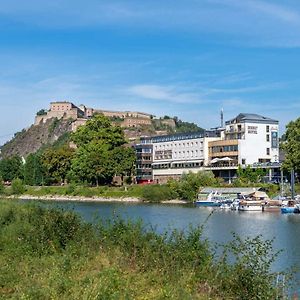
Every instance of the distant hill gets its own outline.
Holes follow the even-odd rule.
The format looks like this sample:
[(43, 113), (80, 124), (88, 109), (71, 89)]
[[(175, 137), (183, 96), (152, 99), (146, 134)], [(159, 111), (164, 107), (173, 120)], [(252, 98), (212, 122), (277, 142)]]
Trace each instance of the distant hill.
[[(29, 129), (16, 133), (11, 140), (1, 147), (1, 158), (6, 158), (14, 155), (18, 155), (22, 157), (26, 157), (31, 153), (33, 153), (43, 148), (55, 146), (69, 142), (69, 136), (72, 131), (72, 126), (75, 120), (62, 118), (63, 119), (52, 118), (39, 123), (38, 125), (32, 125)], [(185, 122), (180, 120), (176, 117), (170, 118), (172, 117), (165, 116), (165, 117), (151, 120), (151, 125), (141, 125), (134, 127), (123, 128), (125, 136), (131, 144), (135, 143), (139, 141), (140, 136), (162, 135), (183, 132), (194, 132), (204, 130), (193, 123)], [(114, 118), (113, 122), (117, 125), (119, 124)]]

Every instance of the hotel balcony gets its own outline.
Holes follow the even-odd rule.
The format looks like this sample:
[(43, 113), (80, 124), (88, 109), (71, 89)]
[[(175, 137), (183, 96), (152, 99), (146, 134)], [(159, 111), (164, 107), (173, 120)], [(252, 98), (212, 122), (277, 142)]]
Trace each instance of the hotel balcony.
[(245, 127), (236, 127), (238, 128), (234, 128), (226, 130), (225, 129), (225, 134), (240, 133), (245, 133)]

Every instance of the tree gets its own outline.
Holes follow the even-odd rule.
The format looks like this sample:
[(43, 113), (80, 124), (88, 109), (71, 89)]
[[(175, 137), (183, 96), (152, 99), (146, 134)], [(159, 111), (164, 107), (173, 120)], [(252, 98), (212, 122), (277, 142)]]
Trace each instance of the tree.
[(115, 175), (119, 175), (123, 177), (124, 176), (132, 176), (134, 172), (135, 168), (136, 157), (135, 152), (132, 148), (126, 147), (116, 147), (112, 152), (112, 159), (114, 163), (114, 171)]
[(40, 155), (35, 153), (36, 154), (29, 154), (27, 158), (26, 157), (26, 162), (24, 166), (24, 183), (28, 185), (42, 185), (47, 181), (46, 176), (45, 168), (42, 164), (41, 161), (41, 157)]
[(47, 110), (46, 109), (42, 109), (38, 111), (37, 114), (39, 116), (46, 115), (47, 114)]
[(292, 121), (287, 125), (287, 129), (285, 135), (285, 141), (281, 143), (281, 147), (284, 151), (286, 156), (283, 165), (284, 169), (289, 170), (293, 169), (297, 172), (299, 173), (300, 171), (300, 118), (299, 118), (294, 121)]
[(42, 154), (41, 161), (46, 171), (47, 177), (48, 175), (52, 182), (57, 182), (61, 183), (65, 181), (68, 172), (70, 171), (71, 167), (71, 161), (74, 155), (74, 150), (67, 146), (57, 149), (48, 149)]
[(261, 181), (264, 176), (266, 176), (267, 173), (268, 172), (261, 168), (252, 169), (250, 166), (247, 166), (244, 170), (240, 165), (237, 171), (238, 178), (241, 183), (249, 184), (252, 183), (257, 183)]
[(174, 117), (174, 119), (176, 126), (176, 131), (177, 133), (194, 132), (204, 131), (203, 129), (194, 123), (187, 122), (181, 121), (178, 117)]
[(218, 182), (214, 175), (211, 171), (199, 171), (198, 173), (194, 173), (190, 172), (182, 175), (181, 179), (178, 181), (172, 179), (168, 181), (168, 185), (175, 197), (180, 197), (178, 198), (191, 201), (195, 201), (200, 187), (209, 186), (213, 186), (219, 183)]
[(123, 145), (126, 141), (125, 142), (124, 134), (122, 130), (119, 126), (113, 126), (108, 118), (102, 115), (95, 115), (92, 119), (88, 120), (84, 126), (80, 126), (77, 131), (72, 134), (71, 138), (74, 143), (79, 147), (83, 147), (87, 146), (91, 142), (96, 142), (106, 144), (112, 149), (119, 146)]
[(0, 174), (1, 178), (5, 181), (11, 181), (16, 178), (22, 178), (23, 176), (23, 163), (21, 157), (17, 156), (12, 156), (14, 157), (3, 159), (0, 162)]
[(72, 140), (77, 146), (76, 154), (72, 161), (72, 166), (70, 174), (70, 177), (78, 181), (87, 182), (98, 185), (104, 183), (110, 183), (114, 175), (122, 175), (132, 174), (134, 166), (135, 156), (132, 149), (123, 147), (126, 142), (124, 137), (124, 133), (120, 127), (112, 125), (108, 118), (107, 118), (102, 115), (96, 115), (83, 126), (79, 127), (77, 131), (72, 134)]
[(109, 145), (95, 142), (91, 142), (83, 147), (81, 147), (77, 150), (76, 155), (72, 161), (72, 167), (69, 176), (73, 179), (77, 181), (84, 182), (88, 182), (97, 186), (102, 183), (110, 183), (114, 173), (113, 163), (111, 154), (109, 150)]

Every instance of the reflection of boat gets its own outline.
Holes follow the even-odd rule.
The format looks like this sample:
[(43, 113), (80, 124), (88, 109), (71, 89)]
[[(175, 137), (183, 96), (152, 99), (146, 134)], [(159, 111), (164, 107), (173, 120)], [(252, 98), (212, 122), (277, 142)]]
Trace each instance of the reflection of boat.
[(196, 204), (199, 206), (206, 206), (210, 207), (214, 206), (219, 207), (221, 206), (222, 202), (226, 201), (229, 198), (227, 198), (221, 194), (220, 194), (217, 192), (210, 192), (206, 199), (199, 199), (199, 195), (198, 197), (198, 201), (197, 199)]

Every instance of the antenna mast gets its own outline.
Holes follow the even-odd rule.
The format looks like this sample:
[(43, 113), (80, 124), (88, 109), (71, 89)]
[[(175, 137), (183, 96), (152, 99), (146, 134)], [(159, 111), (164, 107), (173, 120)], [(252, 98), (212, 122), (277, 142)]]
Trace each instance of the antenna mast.
[(223, 128), (224, 124), (224, 116), (223, 107), (221, 110), (221, 128)]

